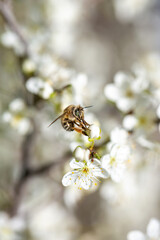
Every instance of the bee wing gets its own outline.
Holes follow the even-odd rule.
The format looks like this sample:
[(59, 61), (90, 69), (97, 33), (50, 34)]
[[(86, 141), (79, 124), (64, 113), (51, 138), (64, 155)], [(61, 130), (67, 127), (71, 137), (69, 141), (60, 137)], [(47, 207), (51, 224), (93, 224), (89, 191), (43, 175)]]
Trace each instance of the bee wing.
[(50, 123), (48, 127), (49, 127), (55, 122), (63, 116), (65, 114), (61, 114), (60, 116), (55, 119), (55, 120)]

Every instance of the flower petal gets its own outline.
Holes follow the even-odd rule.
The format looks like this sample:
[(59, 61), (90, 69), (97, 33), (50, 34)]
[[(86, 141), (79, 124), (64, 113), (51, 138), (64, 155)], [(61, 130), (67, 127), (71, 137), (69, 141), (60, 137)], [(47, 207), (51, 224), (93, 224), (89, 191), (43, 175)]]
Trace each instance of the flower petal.
[(75, 172), (69, 172), (64, 175), (62, 179), (62, 183), (64, 186), (68, 186), (76, 182), (76, 181), (78, 177), (78, 172), (74, 171)]
[(113, 84), (110, 84), (106, 85), (104, 89), (104, 93), (106, 97), (107, 98), (112, 101), (115, 102), (118, 100), (119, 96), (119, 89)]
[(84, 163), (81, 161), (77, 161), (74, 159), (73, 158), (70, 162), (70, 167), (74, 169), (78, 169), (84, 167)]
[(146, 238), (144, 234), (140, 231), (133, 231), (129, 232), (127, 236), (127, 240), (146, 240)]
[(108, 178), (109, 177), (109, 173), (103, 168), (95, 167), (95, 169), (93, 169), (93, 175), (96, 177), (104, 178)]
[(149, 223), (147, 227), (147, 235), (150, 236), (148, 237), (152, 239), (156, 239), (160, 238), (160, 221), (156, 220), (158, 219), (152, 218)]
[(91, 188), (92, 184), (92, 183), (91, 179), (87, 178), (83, 178), (81, 182), (82, 189), (83, 187), (85, 190), (89, 190)]

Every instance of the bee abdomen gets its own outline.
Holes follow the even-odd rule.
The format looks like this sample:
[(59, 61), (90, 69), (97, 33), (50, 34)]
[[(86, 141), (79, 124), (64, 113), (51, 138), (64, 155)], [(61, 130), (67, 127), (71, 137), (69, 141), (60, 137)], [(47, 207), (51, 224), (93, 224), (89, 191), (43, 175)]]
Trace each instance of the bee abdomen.
[(73, 131), (74, 129), (74, 123), (67, 118), (62, 121), (61, 122), (61, 123), (63, 127), (66, 131)]

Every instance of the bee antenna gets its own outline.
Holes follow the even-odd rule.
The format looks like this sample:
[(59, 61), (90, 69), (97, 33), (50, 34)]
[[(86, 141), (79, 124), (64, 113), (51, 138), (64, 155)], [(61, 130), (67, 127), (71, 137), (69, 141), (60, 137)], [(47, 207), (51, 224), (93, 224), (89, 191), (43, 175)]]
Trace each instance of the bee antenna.
[(82, 108), (89, 108), (94, 106), (92, 105), (88, 106)]

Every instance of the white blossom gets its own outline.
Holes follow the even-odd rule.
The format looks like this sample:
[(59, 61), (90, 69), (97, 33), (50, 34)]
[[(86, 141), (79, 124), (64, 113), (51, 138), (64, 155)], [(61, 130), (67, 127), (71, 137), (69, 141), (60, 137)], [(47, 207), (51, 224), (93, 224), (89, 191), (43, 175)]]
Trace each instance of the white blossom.
[(23, 63), (22, 68), (24, 72), (28, 74), (32, 73), (36, 70), (36, 66), (34, 62), (35, 61), (33, 61), (30, 59), (26, 59)]
[(23, 55), (24, 51), (24, 45), (23, 47), (22, 43), (19, 38), (14, 32), (8, 30), (2, 34), (1, 38), (1, 42), (5, 47), (12, 48), (18, 56), (19, 55)]
[[(96, 181), (94, 180), (98, 181), (98, 177), (103, 178), (107, 178), (108, 176), (108, 174), (106, 170), (101, 167), (101, 165), (100, 161), (94, 158), (90, 158), (89, 156), (89, 152), (87, 150), (86, 153), (82, 152), (82, 158), (84, 157), (83, 161), (79, 161), (75, 159), (72, 159), (70, 163), (70, 167), (74, 170), (65, 174), (62, 180), (62, 184), (65, 186), (69, 186), (73, 184), (74, 184), (80, 188), (81, 190), (81, 187), (86, 190), (90, 189), (92, 187), (92, 183)], [(97, 185), (97, 183), (94, 184)]]
[(2, 212), (0, 212), (0, 239), (5, 240), (19, 240), (23, 239), (21, 238), (19, 233), (23, 231), (25, 228), (25, 224), (23, 220), (19, 217), (18, 216), (16, 217), (10, 218), (6, 213)]
[(29, 217), (29, 229), (33, 237), (33, 239), (44, 240), (51, 240), (55, 239), (62, 240), (70, 240), (73, 236), (73, 229), (71, 228), (75, 228), (77, 227), (77, 223), (75, 218), (71, 217), (65, 209), (60, 203), (52, 202), (54, 203), (50, 204), (48, 203), (45, 207), (45, 204), (43, 207), (37, 208), (34, 209)]
[(14, 99), (9, 105), (9, 107), (10, 111), (15, 112), (20, 112), (24, 110), (25, 108), (25, 104), (23, 99), (17, 98), (18, 99)]
[(129, 232), (127, 236), (127, 240), (146, 240), (146, 238), (144, 234), (142, 232), (138, 231), (132, 231), (130, 232)]
[(152, 218), (149, 222), (147, 227), (146, 234), (142, 233), (144, 232), (138, 231), (133, 231), (129, 232), (127, 236), (127, 240), (154, 240), (152, 239), (157, 240), (159, 240), (160, 238), (160, 221), (158, 219), (154, 218)]
[(44, 81), (40, 78), (36, 77), (31, 77), (31, 79), (30, 77), (26, 83), (26, 87), (29, 92), (36, 94), (40, 96), (45, 99), (49, 99), (51, 95), (53, 92), (53, 88), (49, 83)]
[(151, 3), (149, 0), (122, 0), (124, 1), (118, 0), (114, 0), (113, 2), (116, 16), (118, 20), (125, 23), (126, 22), (130, 22), (134, 20), (136, 16), (143, 12)]
[(2, 120), (6, 123), (10, 124), (11, 128), (12, 127), (20, 133), (18, 134), (24, 135), (32, 131), (32, 127), (33, 127), (30, 120), (26, 115), (26, 106), (23, 100), (24, 99), (16, 98), (18, 99), (14, 99), (9, 105), (9, 110), (3, 113), (2, 116)]
[(130, 159), (130, 149), (127, 145), (123, 145), (121, 146), (117, 144), (115, 144), (111, 149), (110, 153), (103, 156), (102, 159), (102, 167), (108, 172), (111, 177), (113, 181), (118, 182), (120, 182), (123, 176), (125, 168), (127, 163)]
[(108, 99), (116, 103), (117, 108), (123, 112), (127, 112), (133, 109), (135, 105), (136, 101), (136, 98), (134, 90), (132, 87), (133, 79), (133, 77), (122, 72), (119, 72), (115, 75), (114, 80), (114, 84), (109, 84), (105, 86), (104, 93), (107, 98)]

